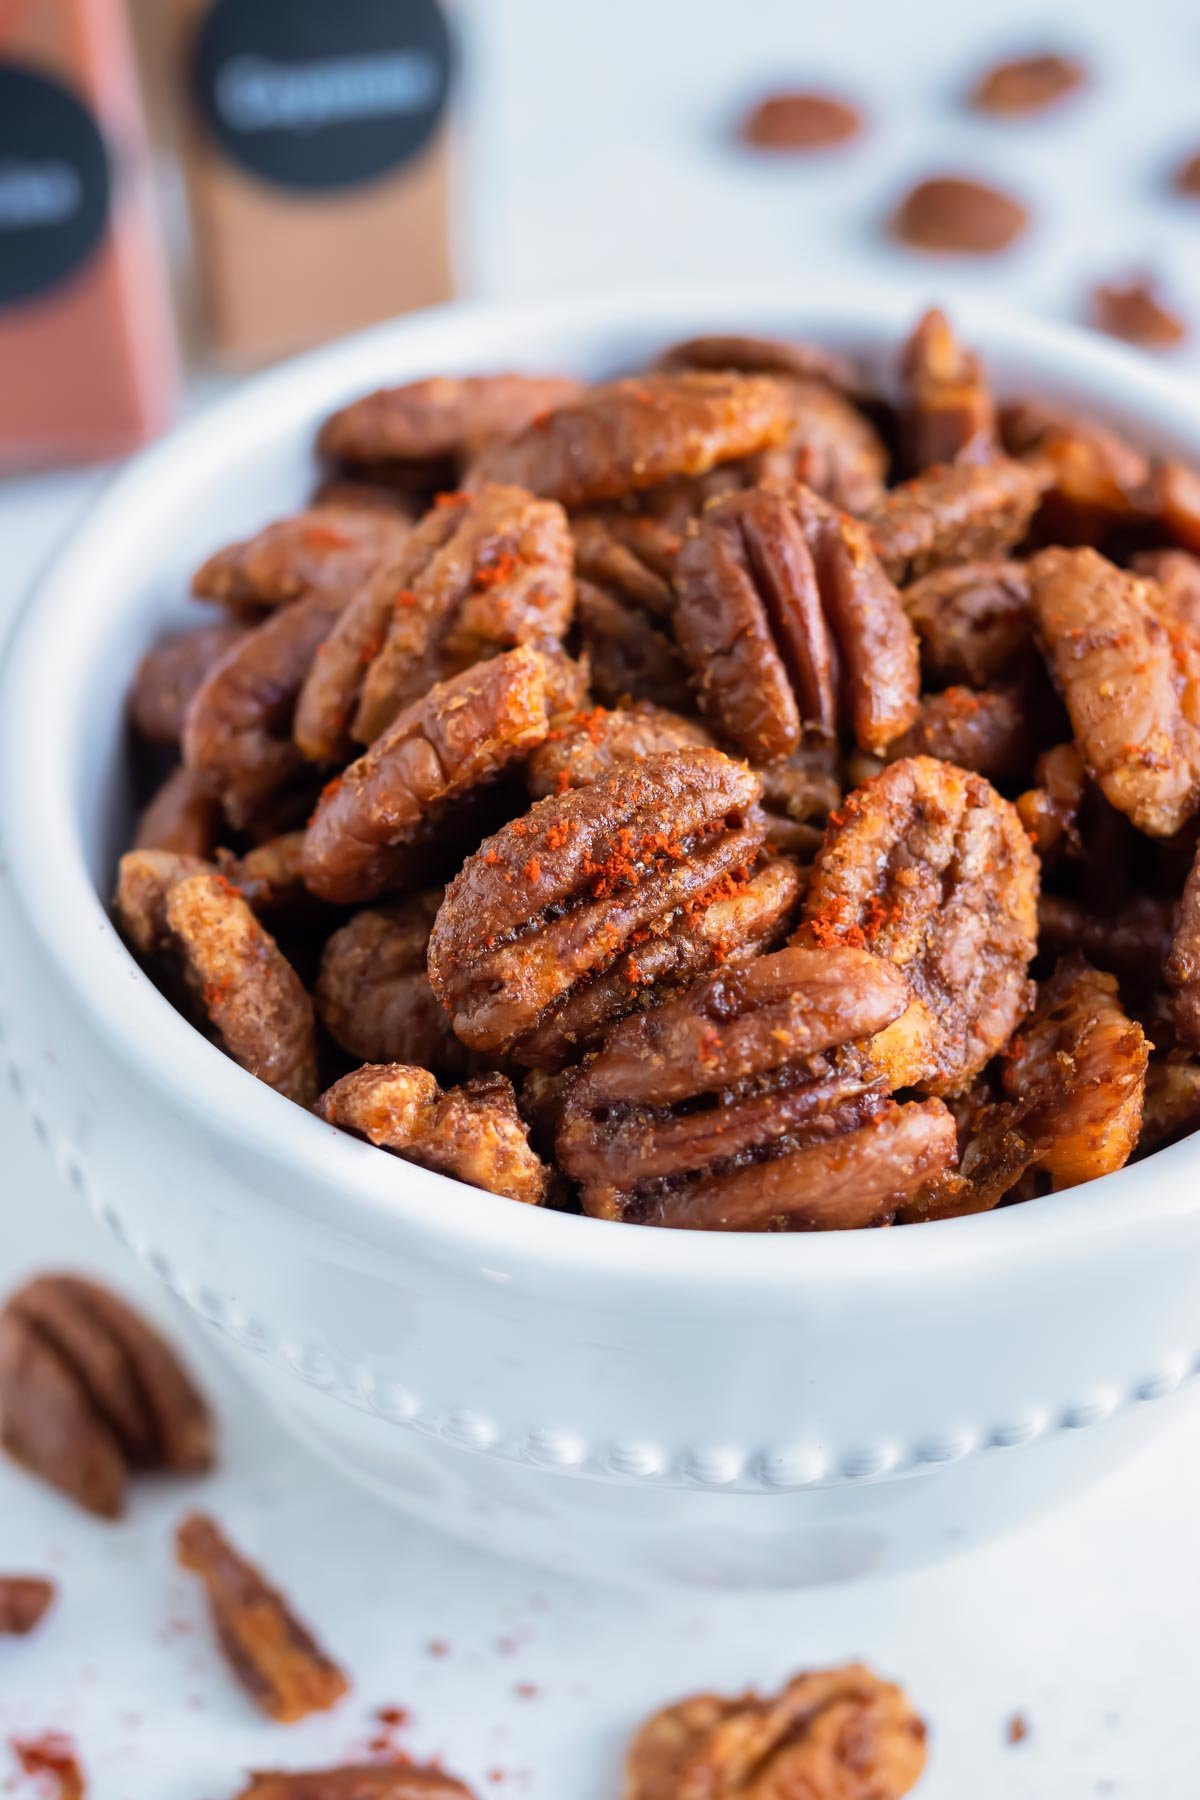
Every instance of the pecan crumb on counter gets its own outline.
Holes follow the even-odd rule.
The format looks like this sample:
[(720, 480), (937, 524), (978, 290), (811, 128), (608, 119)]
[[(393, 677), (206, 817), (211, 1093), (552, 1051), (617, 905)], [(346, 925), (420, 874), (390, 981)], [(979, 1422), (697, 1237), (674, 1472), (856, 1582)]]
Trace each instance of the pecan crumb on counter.
[(0, 1635), (27, 1635), (36, 1629), (53, 1603), (56, 1591), (54, 1583), (45, 1578), (0, 1574)]
[(11, 1748), (24, 1773), (37, 1782), (43, 1793), (55, 1800), (83, 1800), (87, 1787), (84, 1772), (73, 1741), (67, 1733), (60, 1731), (47, 1731), (36, 1737), (15, 1737), (9, 1740)]
[(1161, 349), (1174, 347), (1186, 340), (1188, 329), (1183, 319), (1161, 300), (1151, 277), (1145, 276), (1122, 283), (1099, 284), (1092, 293), (1091, 302), (1092, 319), (1097, 328), (1111, 335), (1146, 348)]
[(858, 106), (845, 98), (825, 92), (805, 90), (788, 90), (765, 96), (742, 119), (738, 132), (744, 143), (758, 150), (787, 153), (801, 153), (824, 149), (844, 143), (860, 135), (863, 128), (863, 116)]

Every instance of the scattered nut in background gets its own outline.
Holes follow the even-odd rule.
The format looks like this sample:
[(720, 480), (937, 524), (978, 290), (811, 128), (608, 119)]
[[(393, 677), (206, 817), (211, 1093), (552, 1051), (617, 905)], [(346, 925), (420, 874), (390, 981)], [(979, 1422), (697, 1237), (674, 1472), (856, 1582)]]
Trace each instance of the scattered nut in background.
[(855, 104), (840, 96), (812, 91), (792, 91), (773, 94), (762, 99), (745, 116), (738, 130), (743, 142), (757, 149), (775, 152), (809, 152), (839, 145), (860, 135), (864, 124), (863, 115)]
[(907, 247), (924, 252), (976, 255), (994, 254), (1008, 248), (1025, 231), (1029, 215), (1020, 201), (998, 189), (967, 177), (937, 176), (917, 183), (901, 201), (890, 219), (891, 234)]
[(998, 115), (1022, 115), (1044, 110), (1056, 104), (1084, 85), (1088, 75), (1084, 65), (1075, 58), (1057, 52), (1045, 52), (1000, 62), (987, 69), (970, 90), (969, 101), (973, 109)]

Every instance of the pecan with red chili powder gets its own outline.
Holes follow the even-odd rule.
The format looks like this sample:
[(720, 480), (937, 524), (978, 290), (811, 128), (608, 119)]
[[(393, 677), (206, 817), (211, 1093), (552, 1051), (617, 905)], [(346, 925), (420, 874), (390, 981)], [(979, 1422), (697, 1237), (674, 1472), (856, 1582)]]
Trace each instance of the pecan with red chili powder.
[(36, 1629), (54, 1601), (56, 1591), (53, 1582), (43, 1578), (24, 1576), (0, 1575), (0, 1635), (27, 1635)]
[(130, 719), (136, 731), (148, 742), (174, 748), (179, 744), (188, 708), (212, 669), (247, 635), (244, 625), (227, 621), (175, 633), (156, 644), (142, 657), (135, 674), (128, 701)]
[(981, 688), (1034, 666), (1038, 661), (1026, 566), (1016, 561), (990, 560), (935, 569), (901, 590), (901, 602), (918, 635), (923, 676), (931, 686), (959, 683)]
[(1148, 1154), (1200, 1128), (1200, 1062), (1179, 1051), (1173, 1051), (1162, 1057), (1152, 1057), (1147, 1071), (1142, 1122), (1137, 1148), (1139, 1156)]
[(224, 818), (219, 802), (209, 793), (194, 771), (181, 764), (176, 767), (155, 792), (139, 816), (133, 842), (135, 849), (159, 850), (205, 858), (210, 857), (217, 843)]
[(546, 742), (531, 755), (527, 770), (528, 787), (534, 800), (587, 784), (619, 763), (684, 748), (713, 747), (713, 740), (705, 728), (697, 721), (644, 701), (613, 710), (598, 706), (554, 720)]
[(506, 437), (537, 417), (579, 395), (580, 382), (563, 377), (500, 373), (492, 376), (437, 377), (373, 392), (337, 411), (323, 424), (317, 441), (320, 454), (348, 465), (369, 465), (390, 463), (431, 464), (463, 461), (493, 437)]
[(110, 1291), (82, 1277), (58, 1274), (38, 1277), (13, 1295), (0, 1313), (0, 1445), (19, 1462), (98, 1516), (114, 1519), (122, 1513), (129, 1472), (152, 1471), (197, 1474), (212, 1466), (213, 1423), (205, 1402), (169, 1344), (130, 1307)]
[(429, 937), (442, 897), (442, 889), (431, 889), (398, 904), (360, 911), (327, 941), (313, 997), (318, 1015), (331, 1036), (350, 1056), (365, 1063), (409, 1063), (443, 1074), (457, 1075), (465, 1071), (468, 1056), (430, 987), (426, 965)]
[(1017, 687), (977, 690), (956, 684), (922, 699), (916, 721), (888, 750), (890, 761), (912, 756), (931, 756), (986, 777), (989, 781), (1008, 786), (1025, 784), (1031, 779), (1035, 760), (1045, 741), (1044, 719), (1030, 691)]
[(945, 314), (935, 307), (924, 314), (905, 344), (901, 358), (902, 387), (901, 432), (906, 463), (912, 473), (962, 458), (980, 460), (992, 454), (996, 447), (996, 412), (981, 359), (959, 342)]
[(880, 1679), (861, 1664), (794, 1676), (777, 1696), (697, 1694), (655, 1713), (635, 1734), (626, 1756), (624, 1800), (774, 1800), (785, 1795), (805, 1800), (902, 1800), (922, 1776), (926, 1760), (926, 1728), (901, 1689)]
[(801, 486), (783, 490), (756, 489), (712, 504), (681, 550), (677, 574), (676, 634), (693, 672), (702, 708), (752, 760), (767, 762), (797, 750), (805, 724), (830, 731), (847, 722), (864, 750), (881, 750), (911, 724), (917, 711), (919, 676), (917, 642), (895, 591), (876, 560), (864, 529)]
[(255, 1771), (236, 1800), (473, 1800), (469, 1788), (436, 1765), (422, 1766), (405, 1761), (387, 1761), (302, 1771)]
[(674, 640), (671, 618), (674, 600), (673, 577), (682, 537), (674, 522), (612, 508), (579, 515), (573, 522), (580, 639), (589, 664), (592, 686), (597, 698), (611, 706), (629, 698), (644, 700), (678, 711), (690, 710), (692, 702), (686, 671)]
[(965, 462), (930, 469), (891, 490), (866, 519), (875, 551), (889, 577), (904, 584), (943, 566), (1006, 555), (1025, 536), (1048, 479), (1042, 468), (999, 457), (981, 463)]
[(1166, 963), (1166, 977), (1173, 994), (1173, 1015), (1176, 1030), (1183, 1044), (1194, 1050), (1200, 1050), (1200, 850), (1198, 850), (1184, 888), (1179, 919)]
[(395, 514), (363, 507), (322, 505), (271, 523), (250, 538), (227, 546), (208, 558), (193, 577), (192, 590), (197, 597), (219, 601), (232, 611), (251, 613), (285, 604), (311, 593), (349, 599), (382, 562), (392, 561), (409, 532), (409, 525)]

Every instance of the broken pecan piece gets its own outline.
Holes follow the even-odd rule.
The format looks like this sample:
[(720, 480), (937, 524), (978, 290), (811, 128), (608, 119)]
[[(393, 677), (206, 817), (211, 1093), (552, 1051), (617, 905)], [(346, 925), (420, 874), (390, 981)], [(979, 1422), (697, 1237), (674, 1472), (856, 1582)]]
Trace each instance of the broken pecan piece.
[(577, 397), (581, 383), (564, 377), (517, 374), (458, 377), (437, 377), (380, 390), (351, 402), (326, 419), (317, 438), (320, 454), (351, 466), (394, 462), (437, 464), (466, 458), (493, 437), (507, 437), (540, 415)]
[(296, 1771), (255, 1771), (236, 1800), (473, 1800), (468, 1787), (436, 1765), (420, 1766), (406, 1760), (345, 1765), (327, 1769)]
[(311, 1002), (298, 977), (235, 886), (219, 872), (190, 857), (155, 851), (132, 851), (121, 858), (115, 907), (122, 931), (153, 972), (162, 979), (179, 1005), (238, 1063), (273, 1088), (302, 1105), (310, 1105), (316, 1093), (315, 1025)]
[(1151, 1153), (1200, 1128), (1200, 1062), (1175, 1051), (1164, 1057), (1151, 1059), (1147, 1072), (1142, 1120), (1137, 1149), (1139, 1156)]
[(964, 686), (952, 686), (922, 699), (916, 721), (888, 750), (889, 760), (925, 755), (947, 761), (1004, 786), (1028, 782), (1045, 735), (1032, 694), (1021, 688), (984, 689), (980, 691)]
[(316, 1110), (329, 1123), (356, 1134), (410, 1162), (515, 1201), (539, 1206), (546, 1197), (549, 1171), (529, 1146), (527, 1128), (520, 1116), (511, 1082), (501, 1074), (483, 1075), (442, 1093), (428, 1070), (399, 1064), (365, 1066), (342, 1078), (321, 1096)]
[(854, 397), (862, 391), (859, 373), (852, 359), (828, 348), (805, 342), (768, 338), (754, 335), (725, 333), (701, 335), (671, 344), (656, 360), (656, 368), (666, 372), (694, 369), (791, 376), (806, 380), (817, 380)]
[(882, 1222), (901, 1198), (954, 1156), (954, 1122), (940, 1103), (908, 1109), (889, 1105), (891, 1090), (909, 1086), (925, 1071), (930, 1053), (928, 1019), (923, 1008), (912, 1008), (908, 983), (894, 966), (861, 950), (817, 950), (792, 947), (707, 977), (673, 1001), (615, 1025), (570, 1090), (557, 1143), (560, 1165), (581, 1184), (585, 1211), (643, 1222), (714, 1229), (764, 1229), (784, 1221), (794, 1228), (831, 1229)]
[(833, 819), (813, 871), (800, 941), (823, 946), (865, 945), (900, 968), (936, 1022), (934, 1060), (919, 1082), (930, 1093), (955, 1093), (1006, 1043), (1029, 1003), (1028, 968), (1036, 951), (1038, 863), (1014, 808), (982, 777), (925, 756), (899, 761), (849, 796)]
[(157, 1470), (194, 1474), (212, 1466), (213, 1428), (209, 1409), (172, 1349), (140, 1316), (109, 1290), (81, 1277), (62, 1274), (38, 1277), (12, 1296), (0, 1315), (0, 1442), (10, 1455), (90, 1511), (109, 1519), (121, 1515), (129, 1470)]
[(347, 1678), (293, 1613), (285, 1597), (266, 1582), (257, 1568), (240, 1556), (209, 1516), (195, 1512), (182, 1521), (176, 1533), (176, 1556), (181, 1567), (199, 1577), (205, 1588), (218, 1641), (234, 1675), (259, 1709), (280, 1723), (292, 1723), (333, 1706), (349, 1691)]
[(864, 529), (804, 487), (784, 490), (761, 488), (726, 497), (710, 506), (679, 554), (675, 631), (696, 683), (701, 706), (752, 760), (766, 762), (795, 752), (806, 723), (831, 733), (845, 716), (863, 749), (880, 751), (915, 720), (919, 677), (917, 642), (894, 589), (876, 562)]
[(462, 808), (546, 738), (556, 677), (546, 657), (525, 646), (469, 669), (437, 686), (402, 712), (368, 750), (325, 789), (307, 828), (303, 860), (306, 884), (320, 898), (340, 905), (368, 901), (422, 879), (421, 853), (448, 849), (467, 817)]
[(961, 564), (933, 570), (902, 590), (899, 598), (919, 637), (922, 670), (927, 682), (939, 686), (961, 683), (980, 688), (1025, 669), (1037, 659), (1027, 566), (1016, 561), (994, 560)]
[(882, 1681), (863, 1665), (853, 1664), (837, 1669), (796, 1675), (774, 1698), (751, 1693), (732, 1698), (700, 1693), (657, 1712), (635, 1734), (626, 1756), (624, 1800), (783, 1800), (902, 1800), (920, 1778), (926, 1763), (926, 1728), (899, 1687)]
[(129, 712), (134, 729), (148, 742), (174, 748), (179, 745), (189, 706), (211, 672), (246, 635), (247, 628), (242, 624), (226, 621), (175, 633), (152, 646), (140, 660), (130, 691)]
[(474, 486), (488, 481), (515, 483), (573, 508), (655, 487), (673, 477), (701, 475), (715, 465), (745, 456), (786, 440), (794, 420), (787, 385), (768, 377), (692, 371), (675, 375), (653, 373), (590, 389), (577, 401), (562, 406), (484, 452), (468, 478)]
[(913, 473), (961, 459), (987, 459), (996, 449), (996, 412), (981, 360), (959, 342), (945, 314), (935, 307), (923, 315), (904, 346), (901, 359), (901, 374), (904, 396), (901, 412), (901, 434), (906, 463)]
[(464, 1042), (481, 1051), (501, 1051), (519, 1042), (580, 983), (593, 980), (627, 951), (665, 932), (728, 875), (751, 865), (763, 841), (764, 825), (752, 816), (760, 785), (753, 773), (711, 749), (652, 756), (639, 764), (621, 764), (589, 785), (538, 801), (525, 818), (512, 821), (471, 855), (448, 889), (429, 944), (430, 981)]
[(392, 560), (408, 535), (409, 525), (395, 514), (360, 506), (334, 506), (325, 504), (270, 523), (248, 539), (230, 544), (209, 557), (193, 576), (192, 591), (199, 598), (214, 600), (237, 612), (270, 609), (314, 593), (348, 600), (381, 563)]
[(430, 986), (426, 967), (429, 936), (442, 898), (442, 889), (433, 889), (398, 904), (360, 911), (327, 941), (313, 997), (319, 1017), (336, 1042), (351, 1056), (364, 1063), (408, 1063), (453, 1076), (465, 1071), (467, 1055)]
[(1177, 831), (1200, 805), (1200, 639), (1185, 625), (1163, 617), (1150, 584), (1112, 565), (1092, 549), (1054, 549), (1041, 551), (1029, 565), (1033, 609), (1085, 763), (1109, 802), (1149, 836), (1166, 837)]
[(56, 1590), (52, 1582), (43, 1578), (20, 1576), (8, 1576), (0, 1574), (0, 1635), (28, 1635), (38, 1626), (53, 1602)]
[(984, 462), (959, 462), (947, 467), (933, 467), (890, 490), (868, 516), (867, 521), (878, 559), (891, 579), (902, 585), (943, 566), (1006, 555), (1026, 534), (1048, 479), (1040, 465), (1031, 465), (998, 456)]

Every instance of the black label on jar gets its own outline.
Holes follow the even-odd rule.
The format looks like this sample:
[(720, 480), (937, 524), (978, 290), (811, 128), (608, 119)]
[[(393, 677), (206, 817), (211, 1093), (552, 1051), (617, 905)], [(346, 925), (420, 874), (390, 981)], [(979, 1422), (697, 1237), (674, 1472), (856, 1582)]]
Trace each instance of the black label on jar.
[(111, 185), (108, 153), (98, 125), (79, 99), (56, 79), (25, 65), (0, 62), (0, 309), (32, 302), (59, 288), (92, 257), (105, 236), (109, 216)]
[(373, 182), (401, 167), (427, 146), (443, 114), (450, 82), (452, 50), (447, 22), (437, 0), (215, 0), (199, 28), (193, 76), (200, 113), (227, 156), (249, 173), (286, 189), (331, 190)]

